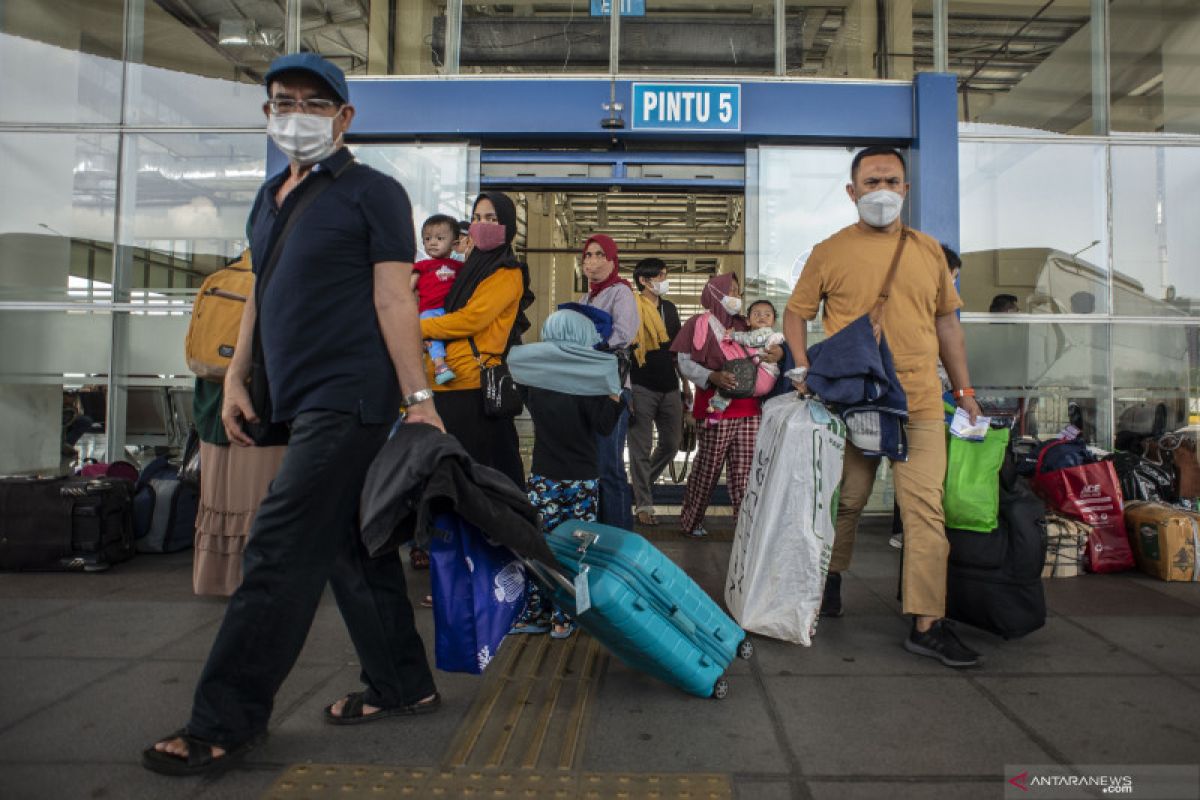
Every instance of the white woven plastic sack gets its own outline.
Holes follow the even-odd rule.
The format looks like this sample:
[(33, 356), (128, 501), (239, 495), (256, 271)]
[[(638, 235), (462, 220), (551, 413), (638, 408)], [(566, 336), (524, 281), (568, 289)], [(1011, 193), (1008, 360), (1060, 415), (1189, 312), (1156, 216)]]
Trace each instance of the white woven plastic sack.
[(740, 509), (726, 583), (725, 599), (733, 617), (748, 631), (809, 646), (816, 624), (834, 539), (834, 528), (845, 447), (846, 427), (817, 400), (805, 400), (790, 392), (765, 403), (747, 490)]

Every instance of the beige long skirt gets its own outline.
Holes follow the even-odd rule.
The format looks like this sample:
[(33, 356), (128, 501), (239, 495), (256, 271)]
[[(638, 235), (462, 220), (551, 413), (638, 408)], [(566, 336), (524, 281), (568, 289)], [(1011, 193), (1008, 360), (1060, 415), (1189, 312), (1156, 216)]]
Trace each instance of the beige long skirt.
[(243, 447), (234, 445), (224, 446), (201, 443), (201, 495), (195, 530), (193, 584), (195, 594), (229, 596), (238, 588), (242, 579), (242, 559), (257, 510), (284, 457), (287, 447)]

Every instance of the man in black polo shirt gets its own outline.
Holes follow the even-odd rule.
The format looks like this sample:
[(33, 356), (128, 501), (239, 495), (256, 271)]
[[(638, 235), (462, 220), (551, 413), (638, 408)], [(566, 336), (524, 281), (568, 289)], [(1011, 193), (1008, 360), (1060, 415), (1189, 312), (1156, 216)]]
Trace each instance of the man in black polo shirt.
[[(663, 321), (667, 335), (667, 343), (645, 353), (645, 363), (630, 370), (633, 393), (633, 417), (630, 423), (628, 440), (631, 480), (638, 522), (644, 525), (655, 525), (652, 485), (672, 461), (678, 451), (682, 435), (683, 407), (675, 356), (670, 350), (670, 343), (680, 331), (681, 325), (676, 306), (665, 298), (669, 285), (666, 263), (657, 258), (646, 258), (638, 263), (633, 273), (643, 317), (653, 307)], [(684, 380), (683, 390), (690, 405), (691, 399), (691, 385)], [(658, 437), (657, 445), (651, 453), (651, 447), (655, 429)]]
[[(326, 583), (330, 584), (358, 654), (366, 690), (345, 696), (325, 709), (326, 722), (346, 724), (431, 712), (440, 704), (421, 638), (416, 631), (398, 553), (370, 559), (357, 534), (359, 496), (367, 468), (385, 440), (403, 401), (410, 420), (442, 427), (425, 380), (416, 304), (409, 286), (415, 243), (410, 202), (398, 182), (354, 160), (342, 139), (354, 115), (343, 71), (313, 53), (279, 57), (266, 75), (268, 134), (289, 159), (288, 169), (269, 179), (259, 191), (249, 225), (259, 299), (247, 302), (237, 347), (226, 379), (222, 419), (234, 446), (252, 446), (241, 423), (257, 420), (246, 388), (256, 317), (271, 392), (273, 420), (290, 426), (289, 446), (283, 464), (257, 514), (244, 557), (245, 579), (232, 598), (195, 693), (192, 715), (185, 729), (144, 750), (145, 767), (176, 776), (206, 772), (244, 754), (264, 738), (276, 693), (299, 656)], [(261, 273), (275, 248), (283, 248), (268, 276)], [(297, 207), (301, 215), (282, 238), (285, 222)]]

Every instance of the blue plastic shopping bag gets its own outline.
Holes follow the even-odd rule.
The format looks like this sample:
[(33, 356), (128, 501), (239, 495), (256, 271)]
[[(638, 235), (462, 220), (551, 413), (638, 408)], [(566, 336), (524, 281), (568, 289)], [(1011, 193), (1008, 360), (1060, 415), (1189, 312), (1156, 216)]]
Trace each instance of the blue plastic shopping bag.
[(435, 663), (443, 671), (482, 674), (524, 606), (525, 569), (518, 558), (507, 548), (490, 544), (478, 529), (453, 514), (440, 514), (434, 522), (439, 532), (432, 537), (429, 548), (435, 627)]

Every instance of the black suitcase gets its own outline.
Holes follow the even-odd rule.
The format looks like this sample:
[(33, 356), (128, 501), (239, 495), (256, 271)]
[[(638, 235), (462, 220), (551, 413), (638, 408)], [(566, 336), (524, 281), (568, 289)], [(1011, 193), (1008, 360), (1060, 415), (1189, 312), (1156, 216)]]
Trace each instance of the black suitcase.
[(52, 478), (0, 478), (0, 571), (101, 571), (132, 557), (135, 553), (132, 511), (133, 483), (123, 479)]
[(1044, 626), (1046, 617), (1046, 605), (1041, 576), (1045, 562), (1047, 541), (1044, 519), (1044, 504), (1023, 481), (1011, 473), (1001, 477), (998, 529), (987, 533), (947, 529), (950, 551), (947, 579), (946, 615), (950, 618), (994, 633), (1008, 639), (1021, 637)]

